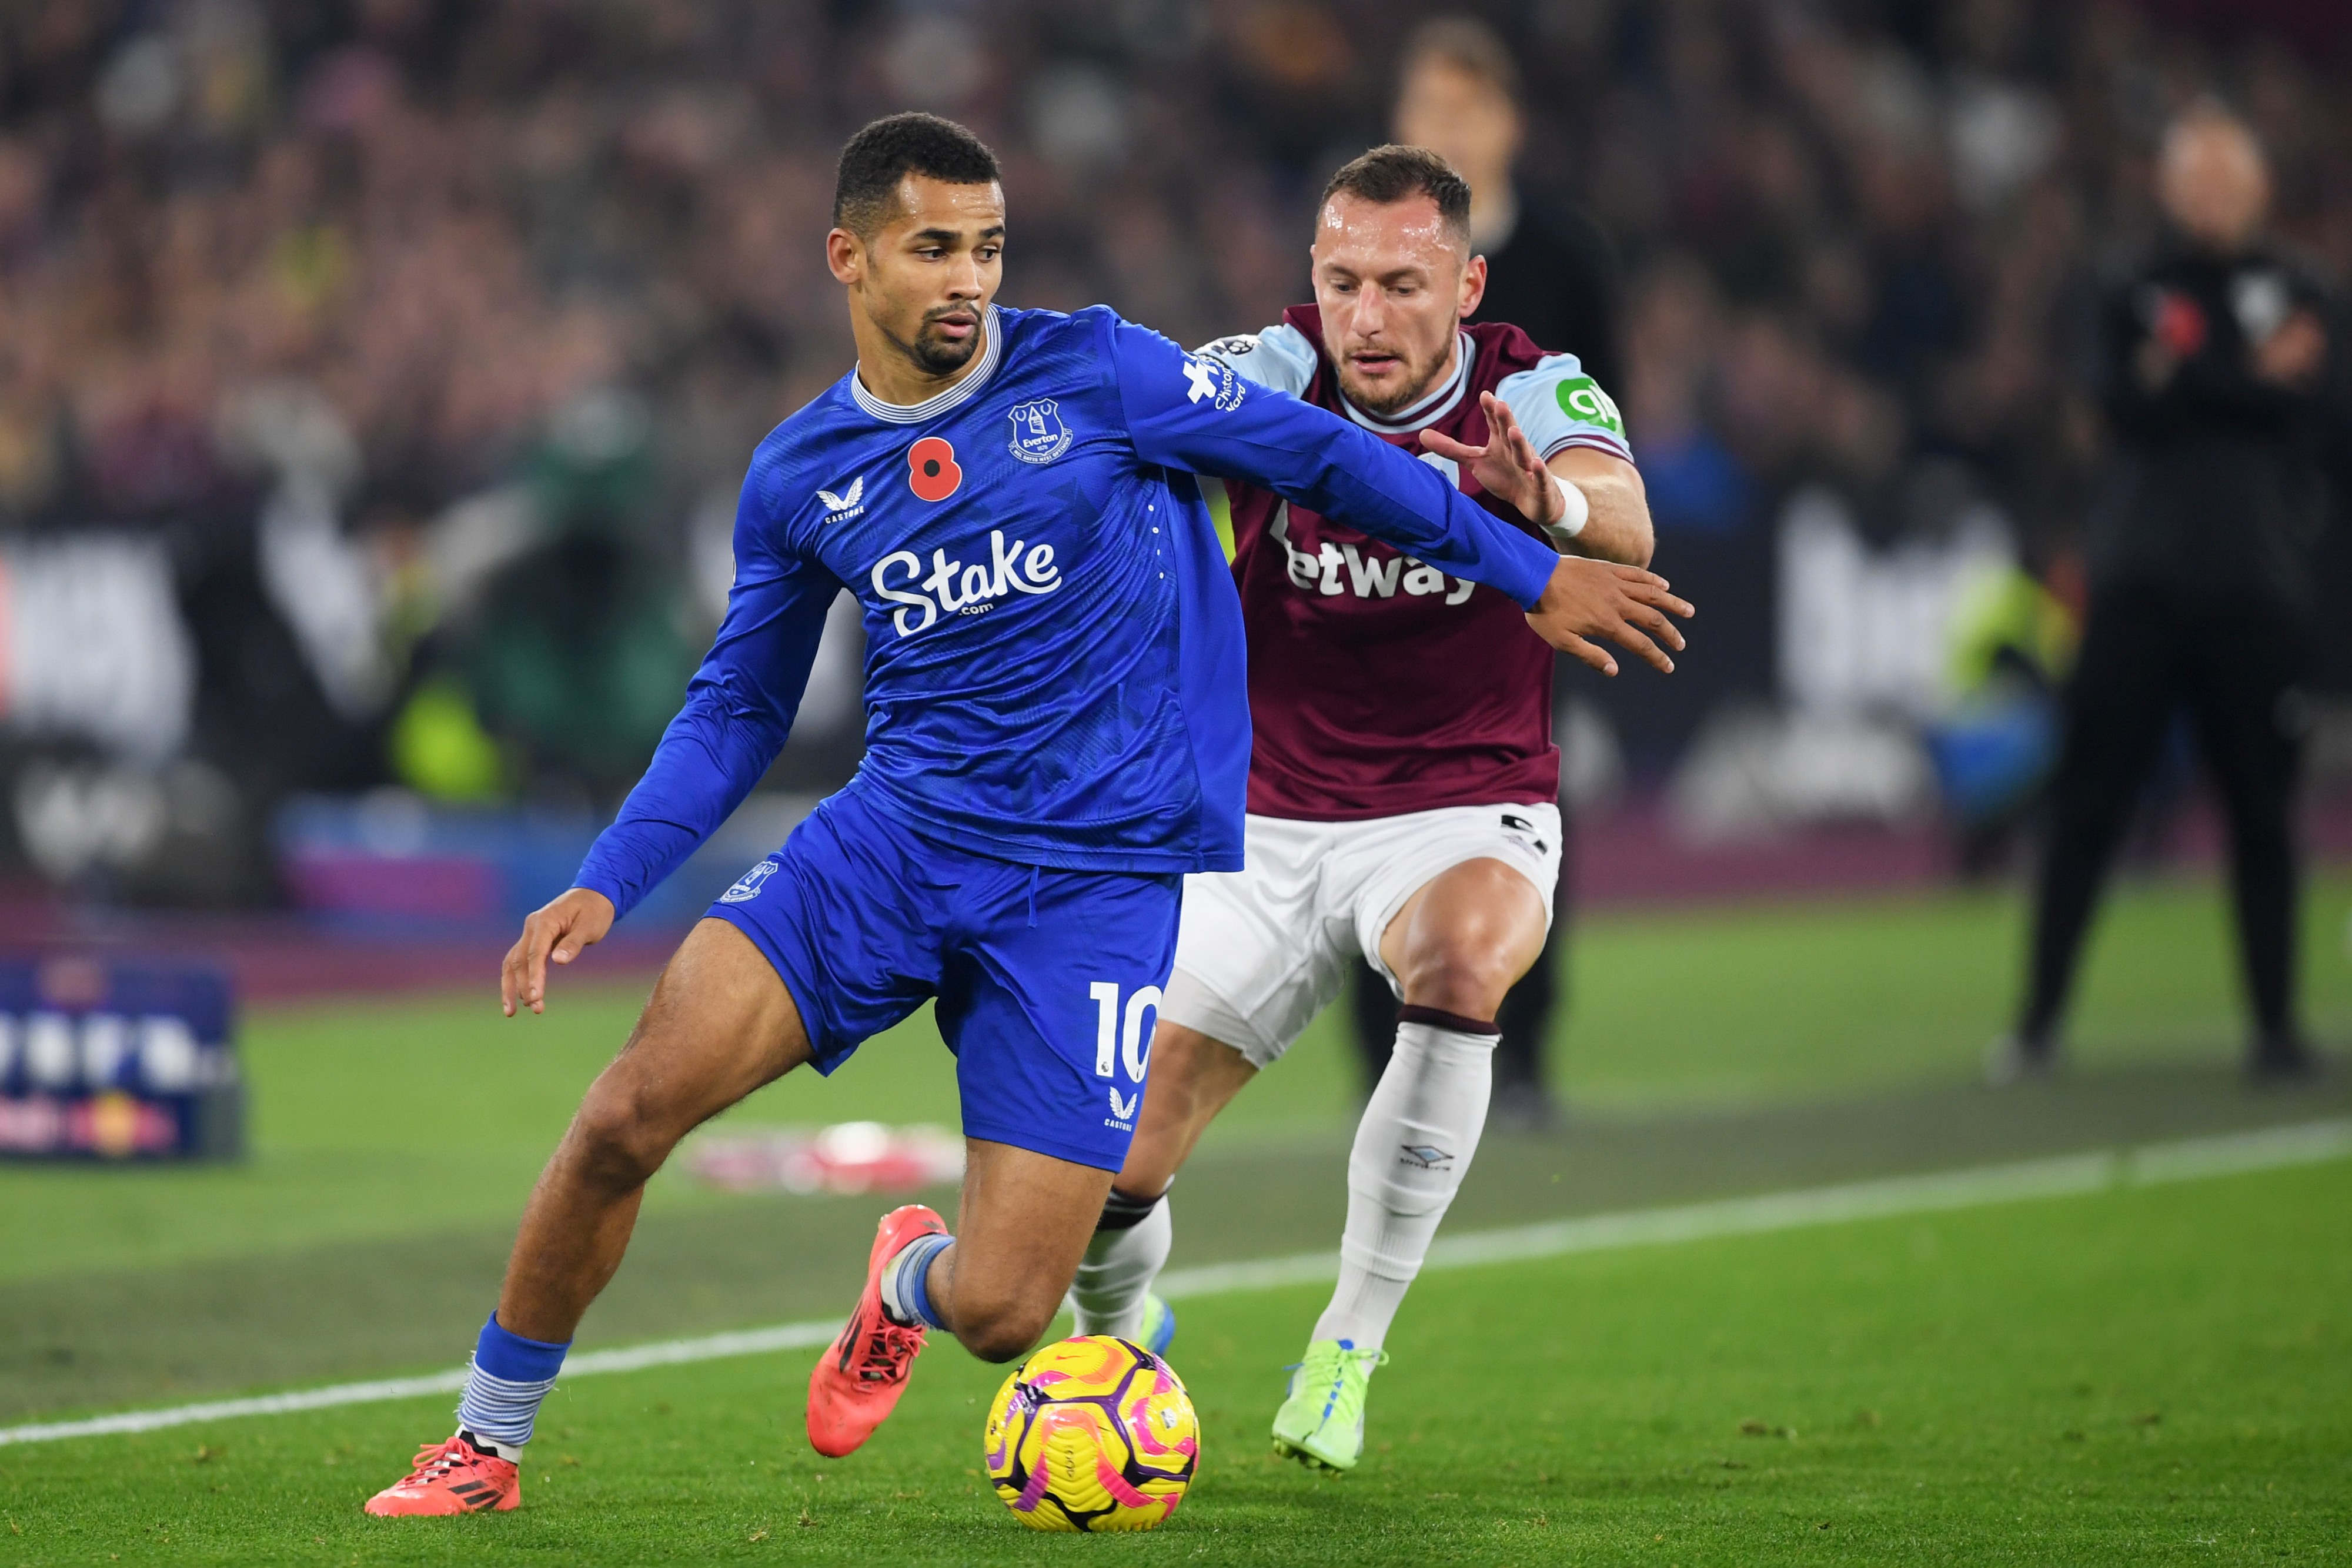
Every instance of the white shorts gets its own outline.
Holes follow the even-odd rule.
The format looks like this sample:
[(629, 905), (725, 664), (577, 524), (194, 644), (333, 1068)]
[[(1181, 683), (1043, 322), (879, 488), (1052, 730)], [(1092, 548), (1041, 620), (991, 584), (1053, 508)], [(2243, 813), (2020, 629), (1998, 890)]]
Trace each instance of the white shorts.
[(1403, 904), (1423, 885), (1454, 865), (1486, 857), (1517, 868), (1540, 894), (1549, 924), (1562, 852), (1560, 813), (1549, 803), (1447, 808), (1367, 821), (1325, 822), (1249, 815), (1245, 830), (1245, 870), (1186, 877), (1176, 956), (1160, 1016), (1235, 1048), (1260, 1069), (1276, 1060), (1344, 987), (1349, 961), (1360, 955), (1396, 989), (1399, 984), (1378, 956), (1381, 937)]

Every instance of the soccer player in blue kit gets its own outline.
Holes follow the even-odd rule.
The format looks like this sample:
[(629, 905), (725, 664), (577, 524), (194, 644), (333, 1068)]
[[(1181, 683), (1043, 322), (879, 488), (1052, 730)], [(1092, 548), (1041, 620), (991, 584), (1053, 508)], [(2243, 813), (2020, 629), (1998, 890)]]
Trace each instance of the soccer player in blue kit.
[[(856, 1311), (811, 1376), (809, 1438), (834, 1457), (855, 1450), (894, 1406), (928, 1328), (944, 1329), (985, 1360), (1013, 1360), (1037, 1341), (1066, 1293), (1133, 1134), (1159, 998), (1171, 966), (1183, 873), (1238, 868), (1250, 746), (1239, 601), (1192, 472), (1235, 476), (1354, 524), (1433, 566), (1507, 591), (1555, 646), (1606, 636), (1660, 663), (1684, 606), (1649, 572), (1561, 556), (1466, 499), (1434, 469), (1297, 399), (1257, 386), (1098, 308), (1071, 315), (997, 308), (1005, 210), (993, 155), (961, 126), (907, 114), (867, 125), (843, 151), (827, 260), (846, 291), (857, 366), (762, 442), (745, 481), (735, 537), (736, 578), (717, 640), (646, 773), (567, 892), (530, 917), (501, 973), (505, 1010), (544, 1010), (548, 963), (569, 964), (722, 822), (762, 776), (786, 738), (831, 601), (845, 588), (859, 599), (866, 632), (867, 754), (856, 777), (724, 894), (680, 945), (619, 1057), (597, 1078), (533, 1192), (458, 1407), (459, 1430), (367, 1504), (375, 1514), (447, 1514), (516, 1507), (520, 1453), (582, 1314), (620, 1265), (647, 1179), (691, 1128), (803, 1062), (824, 1073), (929, 998), (956, 1061), (968, 1154), (956, 1234), (921, 1205), (884, 1217)], [(1543, 499), (1499, 452), (1486, 484), (1531, 514)]]

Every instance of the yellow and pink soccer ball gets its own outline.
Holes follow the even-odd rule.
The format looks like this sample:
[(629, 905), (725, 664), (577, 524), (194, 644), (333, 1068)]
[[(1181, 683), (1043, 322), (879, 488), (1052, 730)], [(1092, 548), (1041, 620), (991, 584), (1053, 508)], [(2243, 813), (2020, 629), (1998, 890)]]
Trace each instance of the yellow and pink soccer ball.
[(983, 1443), (989, 1477), (1000, 1499), (1031, 1529), (1066, 1531), (1142, 1531), (1154, 1528), (1173, 1515), (1198, 1469), (1198, 1419), (1181, 1380), (1164, 1360), (1134, 1343), (1106, 1335), (1065, 1339), (1039, 1350), (1009, 1376), (991, 1406)]

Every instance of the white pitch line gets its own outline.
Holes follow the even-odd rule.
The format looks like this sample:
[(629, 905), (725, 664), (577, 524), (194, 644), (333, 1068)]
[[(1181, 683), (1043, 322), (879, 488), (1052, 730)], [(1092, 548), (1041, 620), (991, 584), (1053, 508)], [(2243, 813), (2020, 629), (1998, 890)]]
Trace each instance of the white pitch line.
[[(1423, 1268), (1441, 1270), (1632, 1247), (1661, 1245), (2149, 1186), (2327, 1162), (2352, 1156), (2352, 1119), (2338, 1119), (2112, 1150), (1680, 1206), (1602, 1214), (1466, 1234), (1436, 1241)], [(429, 1375), (0, 1428), (0, 1446), (143, 1432), (196, 1423), (450, 1394), (462, 1388), (466, 1370)], [(567, 1359), (562, 1375), (571, 1378), (819, 1346), (836, 1336), (841, 1320), (821, 1320), (583, 1353)], [(1337, 1252), (1318, 1252), (1178, 1270), (1162, 1275), (1156, 1288), (1171, 1300), (1251, 1291), (1332, 1280), (1339, 1270)]]
[[(310, 1390), (121, 1413), (80, 1420), (0, 1428), (0, 1445), (136, 1433), (199, 1422), (394, 1400), (461, 1391), (468, 1370), (462, 1367), (423, 1376), (331, 1385)], [(585, 1353), (566, 1358), (564, 1378), (813, 1347), (828, 1343), (841, 1330), (840, 1319), (785, 1324)]]

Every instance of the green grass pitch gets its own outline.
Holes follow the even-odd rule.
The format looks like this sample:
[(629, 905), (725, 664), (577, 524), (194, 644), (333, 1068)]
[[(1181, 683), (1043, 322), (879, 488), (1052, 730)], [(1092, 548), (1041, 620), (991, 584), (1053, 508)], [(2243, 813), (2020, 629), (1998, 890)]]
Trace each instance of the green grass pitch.
[(2352, 1476), (2352, 1251), (2343, 1245), (2352, 1166), (2333, 1166), (1429, 1276), (1408, 1306), (1375, 1387), (1366, 1465), (1346, 1479), (1319, 1478), (1268, 1456), (1264, 1434), (1280, 1370), (1320, 1301), (1307, 1289), (1191, 1302), (1174, 1354), (1204, 1417), (1204, 1467), (1182, 1512), (1150, 1537), (1040, 1538), (1018, 1527), (978, 1479), (980, 1415), (1001, 1374), (940, 1345), (927, 1354), (899, 1413), (858, 1456), (821, 1460), (799, 1438), (806, 1354), (581, 1381), (551, 1400), (527, 1460), (523, 1511), (451, 1521), (369, 1521), (358, 1505), (447, 1420), (441, 1399), (0, 1452), (0, 1562), (467, 1563), (1202, 1561), (1267, 1563), (2272, 1563), (2345, 1561)]
[[(1415, 1289), (1373, 1391), (1371, 1451), (1358, 1475), (1322, 1479), (1269, 1459), (1264, 1429), (1322, 1296), (1318, 1287), (1188, 1301), (1175, 1357), (1205, 1416), (1204, 1475), (1173, 1525), (1149, 1537), (1078, 1542), (1023, 1531), (979, 1484), (980, 1415), (1002, 1375), (942, 1344), (926, 1357), (900, 1417), (849, 1462), (817, 1461), (798, 1431), (806, 1354), (579, 1380), (559, 1392), (530, 1456), (522, 1514), (450, 1522), (366, 1521), (357, 1504), (449, 1426), (446, 1397), (0, 1450), (0, 1563), (1027, 1562), (1063, 1554), (1296, 1563), (2347, 1561), (2352, 1480), (2351, 1163), (1940, 1215), (1433, 1274)], [(1490, 1134), (1448, 1225), (1453, 1231), (2352, 1113), (2352, 879), (2337, 873), (2313, 886), (2303, 948), (2311, 1020), (2339, 1070), (2315, 1090), (2260, 1093), (2234, 1077), (2242, 1026), (2224, 913), (2211, 888), (2164, 882), (2126, 890), (2102, 923), (2085, 977), (2068, 1082), (2003, 1096), (1976, 1087), (1977, 1060), (2013, 999), (2023, 922), (2014, 897), (1979, 894), (1593, 917), (1577, 934), (1571, 1017), (1553, 1055), (1572, 1122), (1550, 1136)], [(449, 1367), (489, 1303), (520, 1198), (584, 1085), (625, 1032), (642, 988), (571, 985), (546, 1018), (503, 1022), (485, 995), (262, 1010), (247, 1022), (256, 1150), (240, 1167), (178, 1172), (0, 1169), (0, 1423)], [(854, 1290), (877, 1201), (718, 1195), (667, 1171), (654, 1183), (629, 1264), (582, 1328), (583, 1348), (838, 1313)], [(1328, 1017), (1213, 1131), (1178, 1194), (1178, 1266), (1333, 1246), (1356, 1091), (1338, 1028)], [(823, 1082), (796, 1074), (733, 1113), (739, 1123), (954, 1120), (948, 1059), (918, 1019)]]

